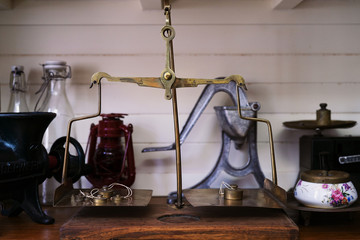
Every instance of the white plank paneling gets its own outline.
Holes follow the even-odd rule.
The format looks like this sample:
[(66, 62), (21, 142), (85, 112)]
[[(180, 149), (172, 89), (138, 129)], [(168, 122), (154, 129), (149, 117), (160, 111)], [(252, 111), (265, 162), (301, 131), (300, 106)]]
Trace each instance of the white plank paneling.
[[(319, 104), (323, 102), (328, 103), (329, 108), (334, 112), (347, 113), (345, 112), (356, 113), (360, 112), (360, 106), (355, 100), (360, 90), (360, 83), (344, 83), (340, 84), (334, 83), (327, 84), (323, 83), (306, 84), (298, 83), (249, 83), (248, 86), (247, 96), (250, 101), (257, 101), (261, 103), (261, 113), (272, 113), (305, 112), (312, 113), (319, 108)], [(167, 113), (171, 112), (170, 102), (164, 99), (164, 91), (161, 89), (142, 88), (132, 84), (120, 84), (119, 88), (107, 88), (104, 85), (104, 91), (103, 102), (105, 107), (105, 111), (109, 111), (108, 107), (118, 111), (122, 111), (130, 113)], [(202, 89), (198, 87), (190, 90), (183, 88), (184, 95), (179, 94), (179, 106), (181, 113), (189, 113), (200, 95)], [(77, 87), (71, 88), (75, 91), (68, 97), (72, 99), (78, 99), (74, 101), (78, 103), (79, 109), (75, 105), (76, 112), (85, 112), (80, 108), (88, 102), (94, 102), (95, 98), (91, 95), (87, 95), (89, 92), (87, 85), (80, 85), (81, 95), (76, 95)], [(228, 103), (218, 96), (218, 103), (215, 98), (211, 105), (225, 105), (220, 103)], [(146, 99), (138, 98), (132, 94), (134, 90)], [(336, 98), (340, 93), (344, 94), (345, 98)], [(132, 105), (120, 104), (132, 100)], [(190, 93), (186, 95), (186, 90)], [(222, 97), (227, 96), (222, 93)], [(209, 107), (209, 111), (214, 111)]]
[[(335, 54), (344, 54), (351, 55), (360, 53), (360, 47), (356, 40), (360, 38), (360, 28), (356, 25), (344, 25), (340, 27), (336, 25), (216, 25), (199, 26), (195, 25), (175, 26), (176, 36), (174, 40), (174, 48), (175, 54), (190, 54), (195, 55), (200, 54), (213, 55), (270, 54), (296, 54), (301, 55), (314, 54), (318, 55)], [(85, 54), (105, 55), (120, 54), (124, 56), (130, 55), (165, 54), (165, 42), (159, 34), (161, 26), (104, 25), (92, 26), (88, 25), (82, 26), (36, 26), (0, 26), (0, 36), (6, 36), (0, 43), (0, 55), (19, 54), (23, 55), (66, 54), (78, 55)]]
[[(231, 75), (232, 74), (239, 74), (243, 76), (248, 84), (259, 83), (358, 83), (360, 74), (359, 61), (360, 63), (360, 54), (283, 54), (251, 54), (224, 54), (220, 55), (208, 54), (184, 54), (175, 56), (176, 73), (178, 77), (201, 77), (212, 78)], [(103, 71), (115, 76), (159, 76), (164, 66), (165, 56), (161, 54), (147, 55), (74, 55), (58, 55), (50, 54), (25, 56), (21, 55), (0, 55), (0, 72), (2, 73), (1, 84), (8, 84), (8, 75), (12, 65), (20, 64), (25, 66), (25, 73), (28, 80), (29, 84), (38, 84), (42, 82), (41, 78), (42, 70), (40, 64), (50, 59), (61, 60), (66, 60), (68, 64), (72, 66), (73, 78), (69, 81), (73, 84), (80, 84), (89, 85), (92, 74), (98, 71)], [(189, 91), (194, 91), (189, 88), (184, 91), (180, 89), (182, 95)], [(121, 84), (116, 88), (123, 88), (125, 84)], [(248, 94), (252, 91), (250, 87)], [(261, 71), (258, 69), (261, 65)]]
[[(320, 102), (326, 102), (333, 113), (332, 119), (360, 121), (360, 108), (357, 100), (360, 89), (360, 46), (358, 42), (360, 35), (360, 1), (342, 0), (318, 0), (304, 1), (294, 9), (282, 11), (273, 10), (268, 1), (258, 0), (202, 0), (196, 1), (182, 0), (173, 2), (172, 18), (176, 33), (174, 43), (176, 72), (178, 77), (201, 77), (212, 78), (234, 74), (242, 75), (248, 84), (248, 100), (261, 102), (262, 107), (258, 116), (269, 119), (273, 125), (279, 184), (286, 189), (294, 186), (299, 170), (299, 138), (303, 135), (312, 135), (313, 131), (286, 129), (282, 122), (314, 118)], [(73, 68), (73, 79), (68, 81), (68, 95), (76, 114), (81, 115), (95, 112), (97, 105), (97, 88), (89, 90), (90, 77), (94, 72), (104, 71), (114, 76), (159, 76), (165, 65), (165, 43), (159, 34), (164, 22), (163, 10), (143, 11), (138, 0), (49, 1), (45, 0), (14, 0), (14, 9), (0, 11), (0, 42), (1, 110), (6, 109), (9, 99), (8, 77), (11, 65), (18, 64), (24, 65), (29, 85), (29, 105), (33, 107), (36, 100), (35, 92), (41, 84), (41, 63), (47, 60), (66, 60)], [(164, 195), (176, 189), (174, 152), (141, 153), (142, 147), (167, 145), (173, 142), (173, 131), (171, 102), (164, 99), (163, 89), (141, 88), (133, 84), (110, 83), (103, 81), (103, 111), (129, 113), (124, 122), (134, 124), (134, 140), (136, 164), (138, 172), (134, 187), (154, 189), (155, 195)], [(221, 146), (221, 131), (213, 109), (217, 105), (229, 105), (229, 100), (225, 93), (215, 97), (197, 123), (182, 148), (183, 158), (184, 187), (190, 187), (207, 175), (216, 162)], [(202, 87), (178, 90), (180, 126), (183, 125), (202, 90)], [(265, 125), (258, 123), (258, 150), (261, 167), (267, 177), (271, 179), (271, 170), (267, 130)], [(85, 148), (91, 122), (99, 121), (95, 119), (75, 124), (74, 129), (78, 139)], [(359, 125), (353, 128), (333, 130), (324, 132), (329, 135), (360, 135)], [(243, 163), (244, 156), (232, 151), (231, 160), (233, 165)]]
[(160, 0), (139, 0), (140, 4), (142, 8), (142, 10), (161, 10), (162, 8), (162, 1)]
[(302, 2), (304, 0), (272, 0), (272, 5), (274, 9), (282, 9), (280, 10), (292, 9), (294, 8)]

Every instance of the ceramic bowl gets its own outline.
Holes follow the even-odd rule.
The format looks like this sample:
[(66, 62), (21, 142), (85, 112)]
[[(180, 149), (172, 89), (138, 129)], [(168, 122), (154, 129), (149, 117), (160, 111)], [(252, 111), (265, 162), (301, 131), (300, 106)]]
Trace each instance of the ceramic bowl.
[(294, 195), (297, 200), (304, 205), (310, 207), (329, 209), (342, 208), (347, 207), (354, 203), (357, 200), (358, 196), (356, 189), (351, 181), (343, 181), (345, 180), (349, 180), (349, 178), (337, 178), (337, 180), (332, 179), (326, 176), (333, 176), (344, 172), (335, 171), (331, 171), (325, 176), (321, 174), (325, 172), (320, 170), (314, 173), (314, 170), (311, 170), (306, 173), (310, 172), (311, 176), (317, 175), (321, 177), (317, 178), (308, 178), (307, 174), (302, 174), (300, 179), (297, 183), (294, 191)]

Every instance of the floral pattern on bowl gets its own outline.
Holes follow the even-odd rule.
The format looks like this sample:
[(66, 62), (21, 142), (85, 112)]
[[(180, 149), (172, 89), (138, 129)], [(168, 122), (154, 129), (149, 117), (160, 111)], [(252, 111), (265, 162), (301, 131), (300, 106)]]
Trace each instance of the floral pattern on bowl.
[(295, 198), (301, 203), (307, 206), (311, 207), (332, 209), (335, 208), (341, 208), (348, 207), (356, 201), (358, 197), (356, 189), (351, 181), (345, 183), (333, 184), (316, 183), (308, 182), (303, 180), (299, 180), (295, 188), (294, 193)]

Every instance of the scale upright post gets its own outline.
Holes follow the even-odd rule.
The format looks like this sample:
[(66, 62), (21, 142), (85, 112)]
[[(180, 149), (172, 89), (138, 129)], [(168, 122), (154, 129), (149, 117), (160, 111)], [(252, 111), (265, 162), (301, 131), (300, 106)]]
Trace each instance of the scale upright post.
[[(164, 70), (161, 75), (161, 79), (168, 81), (172, 81), (171, 85), (175, 80), (175, 69), (174, 62), (173, 43), (172, 41), (175, 35), (174, 29), (171, 26), (171, 18), (170, 13), (171, 7), (168, 0), (164, 0), (164, 13), (166, 17), (166, 24), (162, 30), (162, 35), (166, 41), (167, 48), (166, 57), (166, 65)], [(176, 163), (177, 185), (177, 200), (175, 204), (177, 208), (181, 208), (183, 206), (182, 195), (182, 180), (181, 157), (181, 152), (180, 135), (178, 115), (176, 88), (171, 88), (172, 98), (173, 115), (174, 123), (175, 142), (176, 150)]]

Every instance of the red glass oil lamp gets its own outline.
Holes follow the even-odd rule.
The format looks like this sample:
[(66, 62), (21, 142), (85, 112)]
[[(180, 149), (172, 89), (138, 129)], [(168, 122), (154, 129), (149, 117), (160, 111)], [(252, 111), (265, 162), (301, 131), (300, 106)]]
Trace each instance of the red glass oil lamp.
[(101, 114), (102, 119), (97, 125), (92, 124), (90, 129), (88, 163), (92, 169), (91, 173), (86, 176), (90, 183), (95, 187), (100, 188), (105, 185), (109, 185), (116, 182), (127, 186), (131, 186), (135, 179), (135, 169), (133, 148), (132, 139), (133, 126), (130, 124), (126, 126), (122, 120), (126, 114), (120, 114), (113, 113), (109, 114)]

